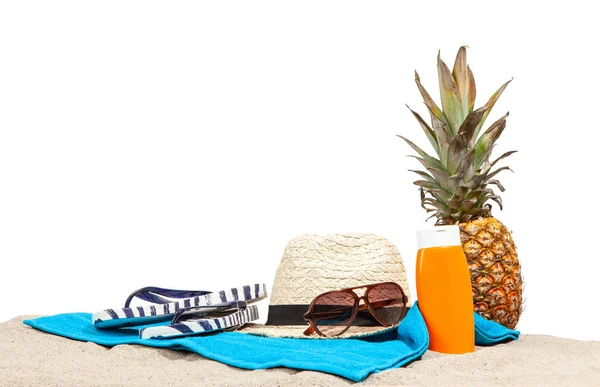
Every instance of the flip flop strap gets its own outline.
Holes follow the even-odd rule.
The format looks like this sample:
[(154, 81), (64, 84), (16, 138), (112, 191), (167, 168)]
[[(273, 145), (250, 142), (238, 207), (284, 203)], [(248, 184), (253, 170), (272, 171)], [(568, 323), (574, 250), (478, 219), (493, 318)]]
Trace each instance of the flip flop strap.
[(163, 304), (173, 302), (173, 301), (164, 297), (168, 297), (178, 299), (182, 299), (205, 295), (211, 293), (210, 291), (194, 290), (176, 290), (150, 286), (141, 288), (131, 293), (126, 300), (125, 304), (125, 308), (128, 308), (131, 302), (134, 298), (138, 298), (150, 302), (158, 304)]
[(188, 320), (167, 326), (153, 327), (144, 328), (139, 331), (139, 337), (142, 339), (151, 339), (172, 338), (220, 330), (233, 330), (238, 328), (249, 322), (259, 319), (258, 309), (256, 305), (251, 305), (244, 309), (241, 309), (229, 315), (217, 318), (201, 319), (196, 319)]
[[(191, 318), (188, 316), (195, 316), (194, 319), (198, 319), (209, 313), (213, 313), (217, 312), (222, 313), (227, 312), (232, 313), (235, 311), (244, 310), (247, 306), (247, 301), (231, 301), (225, 303), (209, 305), (199, 306), (192, 306), (183, 308), (178, 310), (175, 314), (171, 322), (173, 324), (180, 322), (181, 318), (188, 312), (187, 320)], [(195, 313), (191, 313), (192, 311), (196, 311)], [(206, 312), (201, 312), (204, 310)]]

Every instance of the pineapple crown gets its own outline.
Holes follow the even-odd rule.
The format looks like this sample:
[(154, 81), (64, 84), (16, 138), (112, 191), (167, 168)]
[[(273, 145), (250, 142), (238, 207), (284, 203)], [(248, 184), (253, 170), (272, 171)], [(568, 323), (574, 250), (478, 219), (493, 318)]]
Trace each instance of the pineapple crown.
[(409, 108), (419, 123), (438, 157), (431, 156), (405, 137), (399, 135), (419, 156), (414, 156), (426, 170), (409, 170), (424, 178), (414, 182), (420, 189), (422, 207), (428, 212), (433, 212), (432, 216), (437, 218), (437, 224), (450, 224), (463, 223), (481, 217), (491, 217), (491, 204), (487, 202), (492, 199), (502, 210), (502, 200), (490, 186), (494, 185), (504, 193), (504, 187), (494, 177), (504, 170), (511, 169), (506, 166), (491, 170), (501, 160), (517, 151), (508, 151), (490, 163), (490, 157), (495, 143), (505, 128), (508, 113), (492, 124), (480, 135), (481, 130), (488, 115), (504, 90), (511, 81), (507, 82), (498, 89), (483, 107), (474, 110), (476, 91), (475, 80), (466, 59), (466, 47), (462, 46), (458, 51), (452, 72), (442, 60), (438, 51), (437, 65), (442, 109), (440, 109), (422, 85), (418, 74), (415, 70), (415, 80), (431, 118), (431, 126), (417, 113)]

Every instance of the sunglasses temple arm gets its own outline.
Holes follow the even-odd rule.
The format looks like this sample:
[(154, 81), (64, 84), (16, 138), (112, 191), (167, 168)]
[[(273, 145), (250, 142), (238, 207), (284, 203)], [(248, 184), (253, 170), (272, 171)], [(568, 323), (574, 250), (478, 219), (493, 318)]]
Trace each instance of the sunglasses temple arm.
[(313, 327), (312, 326), (311, 324), (303, 333), (304, 335), (309, 336), (313, 334), (315, 332)]

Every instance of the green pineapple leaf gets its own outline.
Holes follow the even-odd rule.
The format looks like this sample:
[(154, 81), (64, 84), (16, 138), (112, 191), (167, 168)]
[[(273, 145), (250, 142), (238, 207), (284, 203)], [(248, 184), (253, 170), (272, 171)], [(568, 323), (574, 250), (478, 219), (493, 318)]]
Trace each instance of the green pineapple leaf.
[(462, 110), (462, 114), (465, 118), (470, 113), (469, 106), (469, 96), (470, 86), (469, 75), (466, 56), (466, 46), (461, 46), (458, 52), (454, 64), (452, 75), (455, 81), (460, 99)]
[(474, 111), (469, 113), (467, 117), (464, 121), (459, 129), (458, 133), (463, 135), (469, 148), (472, 148), (476, 142), (475, 131), (488, 109), (486, 105)]
[(440, 93), (443, 111), (448, 123), (450, 132), (453, 136), (457, 134), (459, 128), (465, 118), (457, 85), (447, 65), (441, 60), (440, 54), (438, 51), (438, 70)]
[(493, 107), (505, 89), (512, 80), (511, 78), (511, 80), (502, 85), (492, 96), (484, 106), (488, 107), (487, 112), (485, 113), (475, 131), (474, 137), (477, 138), (482, 127)]
[(449, 176), (447, 172), (441, 169), (433, 168), (428, 168), (427, 170), (431, 173), (439, 184), (444, 187), (448, 187), (450, 184), (449, 180)]
[(442, 169), (441, 163), (436, 159), (431, 156), (425, 152), (415, 144), (411, 141), (404, 137), (400, 135), (396, 135), (401, 138), (422, 157), (423, 160), (425, 160), (426, 164), (423, 164), (427, 167), (437, 167), (441, 169)]
[(505, 190), (505, 189), (501, 183), (497, 180), (493, 179), (487, 182), (487, 184), (493, 184), (497, 186), (500, 190), (502, 192), (506, 191)]
[(509, 151), (503, 154), (492, 162), (490, 165), (490, 168), (496, 164), (499, 161), (515, 153), (517, 153), (516, 149), (515, 151)]
[(474, 106), (476, 97), (476, 86), (473, 74), (470, 68), (471, 67), (467, 67), (469, 76), (469, 91), (468, 110), (469, 112), (473, 111)]
[(440, 161), (444, 166), (447, 162), (448, 149), (450, 141), (450, 135), (448, 131), (448, 125), (442, 121), (427, 107), (431, 118), (433, 130), (437, 139), (439, 149), (440, 153)]
[(420, 115), (414, 111), (407, 105), (407, 107), (418, 121), (422, 129), (429, 141), (438, 156), (441, 157), (441, 154), (434, 130), (430, 128), (428, 124), (424, 121)]
[(462, 159), (466, 156), (467, 150), (467, 143), (463, 134), (459, 133), (454, 137), (450, 143), (448, 151), (448, 158), (446, 166), (449, 173), (454, 174), (458, 172), (458, 168), (460, 164)]
[(437, 117), (441, 121), (445, 124), (449, 124), (443, 112), (433, 100), (425, 88), (421, 85), (419, 74), (415, 70), (415, 81), (420, 92), (423, 98), (424, 102), (429, 109), (431, 113)]
[(437, 180), (435, 178), (423, 171), (415, 170), (407, 170), (409, 171), (417, 174), (424, 178), (428, 181), (439, 184)]
[(489, 178), (490, 179), (495, 176), (499, 173), (505, 170), (509, 170), (512, 172), (513, 172), (511, 168), (507, 166), (502, 167), (497, 169), (493, 172), (489, 173), (486, 177), (486, 182)]
[(486, 152), (495, 142), (499, 137), (503, 131), (506, 125), (506, 119), (510, 113), (508, 113), (502, 117), (491, 125), (481, 136), (477, 141), (475, 145), (476, 152), (475, 155), (475, 164), (480, 166), (483, 161), (482, 157)]

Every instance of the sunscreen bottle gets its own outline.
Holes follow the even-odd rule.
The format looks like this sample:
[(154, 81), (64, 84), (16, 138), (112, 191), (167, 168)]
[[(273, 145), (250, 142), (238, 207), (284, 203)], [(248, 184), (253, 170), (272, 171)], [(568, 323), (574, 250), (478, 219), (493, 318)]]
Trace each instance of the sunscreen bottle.
[(417, 231), (418, 247), (416, 270), (416, 279), (418, 303), (428, 329), (430, 338), (429, 350), (450, 354), (460, 354), (474, 351), (474, 312), (469, 268), (460, 241), (460, 232), (458, 226), (437, 226), (431, 229)]

